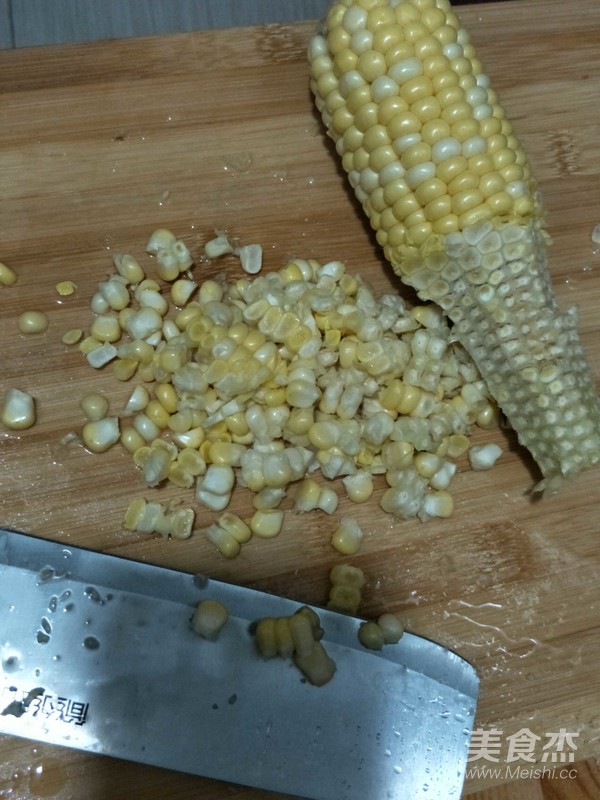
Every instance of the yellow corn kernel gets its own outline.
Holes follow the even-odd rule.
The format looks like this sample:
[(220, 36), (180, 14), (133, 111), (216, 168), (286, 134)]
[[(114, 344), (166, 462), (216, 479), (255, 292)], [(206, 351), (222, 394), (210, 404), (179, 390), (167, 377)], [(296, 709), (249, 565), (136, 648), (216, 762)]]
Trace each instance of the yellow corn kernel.
[(191, 409), (184, 408), (170, 415), (168, 422), (168, 428), (174, 433), (183, 433), (189, 431), (193, 424), (193, 419)]
[(422, 505), (422, 510), (426, 516), (435, 517), (441, 517), (446, 518), (451, 516), (454, 509), (454, 502), (452, 496), (445, 490), (432, 491), (425, 496)]
[(274, 620), (274, 630), (277, 648), (277, 654), (283, 658), (291, 658), (294, 654), (295, 647), (290, 628), (289, 617), (281, 617)]
[(251, 528), (238, 516), (231, 512), (225, 512), (218, 518), (217, 523), (221, 528), (227, 531), (240, 543), (245, 543), (251, 538), (252, 532)]
[(284, 284), (290, 283), (294, 281), (302, 281), (304, 278), (303, 274), (298, 264), (292, 261), (287, 263), (279, 272), (280, 275)]
[(358, 634), (358, 638), (363, 647), (374, 650), (381, 650), (385, 642), (383, 631), (377, 623), (372, 621), (365, 621), (359, 627)]
[(128, 283), (136, 285), (142, 282), (145, 276), (143, 271), (136, 259), (129, 255), (125, 254), (113, 254), (113, 262), (119, 275), (123, 277)]
[(395, 614), (389, 613), (384, 613), (378, 617), (377, 624), (383, 635), (383, 642), (386, 644), (396, 644), (402, 637), (404, 633), (404, 628), (402, 622)]
[(105, 417), (101, 419), (89, 421), (84, 425), (82, 433), (82, 440), (87, 449), (96, 453), (101, 453), (107, 450), (118, 441), (120, 437), (119, 424), (118, 418), (114, 417)]
[(17, 276), (15, 272), (9, 267), (5, 263), (0, 262), (0, 286), (11, 286), (15, 284), (17, 280)]
[(311, 478), (305, 478), (299, 485), (297, 489), (294, 501), (294, 511), (297, 513), (304, 513), (316, 509), (318, 505), (321, 492), (321, 486), (317, 481)]
[(33, 396), (20, 390), (13, 388), (6, 389), (6, 391), (0, 411), (0, 420), (4, 426), (12, 430), (24, 430), (34, 425), (36, 421), (36, 413), (35, 402)]
[(191, 536), (195, 518), (195, 511), (191, 508), (180, 508), (171, 512), (167, 516), (169, 523), (169, 529), (167, 535), (172, 538), (181, 539), (186, 539)]
[(285, 387), (278, 387), (265, 390), (263, 398), (264, 405), (271, 407), (281, 407), (285, 402)]
[(191, 628), (202, 637), (211, 641), (215, 641), (219, 636), (228, 621), (228, 612), (224, 605), (218, 601), (213, 599), (205, 599), (199, 603), (193, 614), (191, 621)]
[(105, 395), (96, 392), (92, 392), (85, 395), (80, 402), (80, 407), (88, 420), (98, 420), (107, 416), (109, 408), (109, 402)]
[(188, 489), (193, 487), (195, 482), (195, 476), (191, 473), (184, 469), (178, 461), (169, 463), (167, 478), (170, 482), (179, 487)]
[(196, 449), (188, 447), (184, 447), (179, 453), (177, 457), (178, 464), (187, 472), (194, 476), (203, 475), (206, 471), (207, 466), (205, 461), (200, 452)]
[(94, 320), (90, 328), (90, 335), (94, 338), (101, 342), (114, 342), (118, 341), (122, 333), (118, 318), (114, 316), (104, 315), (99, 315)]
[(361, 600), (361, 594), (360, 589), (354, 586), (340, 585), (333, 585), (330, 590), (327, 606), (329, 608), (353, 614), (357, 613)]
[(56, 284), (55, 288), (58, 294), (63, 297), (70, 296), (74, 293), (77, 287), (73, 281), (68, 280), (64, 280)]
[(138, 369), (139, 362), (133, 359), (127, 358), (117, 358), (112, 363), (112, 371), (116, 379), (122, 381), (127, 381), (131, 379)]
[(279, 653), (278, 642), (276, 632), (276, 620), (273, 618), (263, 618), (258, 621), (255, 634), (258, 650), (263, 657), (268, 659), (276, 657)]
[(336, 667), (334, 662), (329, 656), (320, 642), (314, 641), (310, 652), (304, 653), (296, 652), (294, 656), (294, 663), (298, 667), (312, 685), (321, 686), (330, 681), (335, 673)]
[(229, 442), (217, 440), (219, 441), (209, 441), (207, 451), (207, 460), (214, 464), (233, 466), (237, 467), (240, 466), (241, 459), (246, 449), (243, 445), (240, 445)]
[(38, 311), (25, 311), (18, 318), (18, 327), (20, 332), (26, 334), (34, 334), (43, 332), (48, 329), (49, 321), (47, 316), (45, 313)]
[(318, 421), (313, 424), (307, 433), (310, 443), (318, 450), (328, 450), (336, 445), (341, 434), (342, 430), (334, 421)]
[(415, 468), (419, 475), (429, 479), (436, 473), (443, 463), (443, 459), (432, 453), (424, 452), (420, 452), (415, 455), (413, 462)]
[(61, 339), (62, 343), (68, 345), (73, 345), (79, 342), (83, 336), (83, 332), (82, 329), (70, 329), (64, 333)]
[(475, 420), (475, 424), (479, 427), (485, 429), (489, 429), (497, 427), (500, 421), (500, 412), (497, 406), (492, 403), (487, 403), (479, 412)]
[(186, 332), (186, 338), (191, 342), (195, 341), (193, 337), (190, 333), (190, 328), (193, 322), (201, 318), (202, 316), (202, 308), (196, 301), (191, 301), (177, 313), (174, 320), (179, 330)]
[(283, 523), (283, 512), (275, 509), (256, 510), (249, 522), (249, 526), (253, 534), (261, 538), (272, 538), (276, 536), (280, 533)]
[(148, 403), (145, 409), (145, 414), (156, 426), (162, 430), (165, 430), (168, 426), (170, 415), (161, 403), (156, 399), (151, 399)]
[(223, 529), (217, 524), (212, 524), (206, 529), (205, 534), (207, 539), (216, 546), (218, 550), (224, 557), (229, 559), (234, 558), (239, 554), (241, 549), (240, 544), (230, 532)]
[(345, 564), (334, 566), (330, 572), (330, 582), (334, 585), (343, 585), (361, 589), (365, 583), (365, 574), (360, 568)]
[(156, 398), (167, 412), (171, 415), (177, 412), (179, 407), (179, 400), (175, 389), (171, 383), (160, 383), (155, 387), (154, 392)]
[(303, 435), (308, 434), (308, 432), (314, 423), (314, 410), (311, 408), (294, 408), (291, 412), (286, 427), (289, 432), (296, 435)]
[(136, 467), (142, 468), (145, 462), (151, 454), (151, 447), (146, 444), (138, 448), (133, 452), (133, 461)]
[(125, 514), (123, 522), (123, 527), (127, 530), (135, 531), (144, 511), (146, 507), (146, 502), (144, 498), (136, 498), (130, 502)]
[(288, 620), (289, 631), (293, 642), (294, 650), (295, 654), (300, 656), (308, 654), (312, 651), (315, 640), (314, 630), (313, 625), (309, 617), (303, 614), (293, 614)]
[(226, 417), (225, 421), (228, 431), (234, 436), (242, 437), (248, 434), (249, 430), (245, 415), (243, 412), (237, 412)]
[(136, 451), (145, 446), (145, 441), (133, 426), (126, 426), (121, 431), (120, 442), (129, 453), (133, 455)]
[(341, 520), (332, 537), (332, 545), (339, 552), (345, 555), (352, 555), (358, 552), (364, 536), (363, 531), (355, 520), (344, 516)]

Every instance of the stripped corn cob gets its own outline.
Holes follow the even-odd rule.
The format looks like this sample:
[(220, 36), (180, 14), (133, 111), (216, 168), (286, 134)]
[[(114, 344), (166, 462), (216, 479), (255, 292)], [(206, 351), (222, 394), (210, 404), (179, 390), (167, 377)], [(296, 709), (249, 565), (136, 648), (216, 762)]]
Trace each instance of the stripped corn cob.
[(456, 337), (473, 357), (490, 391), (545, 476), (537, 490), (555, 490), (566, 477), (600, 461), (600, 402), (578, 337), (576, 309), (560, 312), (551, 288), (546, 259), (547, 232), (530, 165), (458, 19), (447, 0), (339, 0), (332, 4), (322, 30), (309, 43), (311, 86), (319, 110), (355, 192), (393, 268), (421, 299), (437, 302), (453, 323)]

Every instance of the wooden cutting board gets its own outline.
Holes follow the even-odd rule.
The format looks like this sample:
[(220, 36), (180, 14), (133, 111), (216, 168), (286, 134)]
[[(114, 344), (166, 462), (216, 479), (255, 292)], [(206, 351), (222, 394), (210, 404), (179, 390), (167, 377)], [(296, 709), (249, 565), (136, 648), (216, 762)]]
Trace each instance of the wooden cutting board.
[[(145, 244), (152, 229), (164, 225), (184, 239), (196, 257), (215, 229), (226, 228), (246, 242), (264, 245), (266, 269), (280, 268), (289, 255), (342, 260), (380, 291), (404, 291), (386, 264), (346, 185), (312, 106), (304, 52), (313, 23), (0, 52), (0, 258), (20, 274), (17, 286), (0, 289), (1, 392), (14, 385), (36, 395), (40, 423), (21, 434), (0, 431), (0, 523), (35, 534), (246, 584), (316, 604), (326, 603), (329, 569), (343, 559), (329, 545), (330, 520), (316, 515), (290, 519), (278, 539), (249, 542), (239, 559), (224, 561), (199, 531), (188, 541), (175, 541), (124, 532), (120, 523), (129, 500), (144, 493), (141, 477), (126, 453), (117, 447), (100, 457), (62, 439), (83, 426), (78, 401), (87, 390), (106, 391), (118, 413), (131, 387), (89, 369), (76, 349), (60, 343), (68, 328), (90, 326), (89, 299), (111, 266), (111, 253), (129, 252), (146, 264)], [(368, 531), (362, 551), (352, 559), (368, 576), (362, 611), (367, 617), (390, 609), (402, 615), (408, 628), (457, 650), (476, 665), (483, 679), (476, 726), (512, 735), (525, 727), (541, 738), (561, 728), (578, 733), (576, 759), (600, 755), (598, 470), (588, 472), (555, 497), (532, 503), (528, 495), (536, 471), (513, 437), (496, 431), (477, 434), (477, 441), (499, 441), (506, 450), (493, 472), (471, 473), (464, 462), (453, 486), (457, 509), (452, 519), (427, 523), (391, 521), (374, 502), (352, 509), (342, 498), (339, 513), (354, 513)], [(460, 12), (530, 156), (541, 187), (554, 243), (550, 265), (560, 303), (580, 307), (582, 337), (595, 373), (600, 373), (600, 255), (595, 252), (590, 233), (600, 220), (600, 47), (600, 5), (594, 0), (533, 0), (466, 7)], [(0, 741), (0, 796), (76, 798), (80, 800), (183, 798), (265, 800), (270, 794), (3, 737)], [(47, 311), (51, 325), (44, 335), (24, 338), (16, 329), (17, 314), (31, 308)], [(73, 297), (59, 298), (54, 284), (68, 278), (78, 285)], [(467, 780), (471, 792), (504, 779), (491, 776)], [(249, 497), (241, 492), (232, 507), (244, 516), (250, 509)], [(213, 518), (199, 513), (200, 528)], [(197, 277), (214, 273), (198, 265)]]

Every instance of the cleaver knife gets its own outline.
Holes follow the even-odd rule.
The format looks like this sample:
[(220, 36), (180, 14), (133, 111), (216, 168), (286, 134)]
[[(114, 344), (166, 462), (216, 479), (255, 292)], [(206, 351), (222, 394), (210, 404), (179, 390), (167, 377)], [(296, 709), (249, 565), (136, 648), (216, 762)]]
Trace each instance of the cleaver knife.
[[(362, 620), (316, 607), (324, 630), (323, 645), (337, 667), (332, 681), (319, 688), (308, 683), (292, 663), (278, 658), (264, 660), (257, 652), (251, 624), (262, 617), (291, 615), (301, 604), (253, 589), (0, 529), (0, 732), (314, 800), (448, 800), (460, 798), (479, 686), (475, 669), (456, 654), (425, 638), (406, 633), (397, 645), (386, 645), (380, 652), (363, 649), (356, 633)], [(200, 638), (189, 626), (196, 605), (207, 597), (221, 601), (229, 611), (229, 619), (216, 642)]]

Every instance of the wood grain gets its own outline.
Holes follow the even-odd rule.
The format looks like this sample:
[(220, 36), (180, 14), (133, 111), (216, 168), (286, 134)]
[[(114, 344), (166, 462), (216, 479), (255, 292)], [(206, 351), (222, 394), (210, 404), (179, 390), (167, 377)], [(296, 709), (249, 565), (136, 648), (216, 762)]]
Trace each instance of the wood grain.
[[(334, 152), (323, 135), (308, 89), (305, 49), (313, 23), (1, 52), (2, 100), (0, 107), (0, 258), (20, 274), (17, 286), (0, 290), (1, 394), (11, 385), (32, 392), (38, 400), (39, 424), (23, 434), (0, 432), (0, 519), (4, 525), (55, 539), (251, 585), (319, 605), (326, 601), (328, 569), (340, 560), (328, 543), (332, 520), (289, 517), (284, 533), (272, 541), (251, 541), (237, 560), (225, 562), (200, 533), (213, 517), (200, 512), (197, 534), (184, 543), (123, 532), (120, 521), (128, 501), (145, 490), (128, 454), (116, 448), (99, 457), (60, 441), (83, 423), (78, 400), (90, 388), (109, 392), (113, 410), (119, 412), (131, 388), (87, 368), (80, 354), (59, 342), (67, 328), (89, 326), (89, 298), (111, 265), (112, 252), (130, 252), (148, 265), (144, 250), (149, 233), (160, 224), (178, 233), (196, 256), (215, 228), (227, 228), (246, 242), (263, 243), (267, 269), (279, 268), (289, 255), (344, 260), (352, 272), (361, 272), (377, 290), (405, 292), (386, 264), (342, 177)], [(455, 484), (455, 517), (427, 524), (390, 521), (373, 502), (352, 510), (342, 497), (339, 512), (355, 514), (367, 530), (364, 548), (354, 560), (369, 576), (362, 612), (398, 611), (410, 630), (448, 645), (476, 665), (482, 679), (476, 726), (500, 728), (506, 736), (526, 727), (541, 737), (562, 727), (579, 733), (576, 759), (592, 758), (600, 753), (600, 659), (597, 470), (586, 473), (556, 497), (533, 503), (528, 495), (536, 469), (508, 433), (480, 431), (478, 441), (500, 441), (506, 451), (492, 473), (471, 473), (462, 462)], [(537, 0), (465, 7), (462, 16), (535, 167), (554, 242), (550, 267), (560, 303), (579, 305), (582, 337), (596, 375), (600, 370), (600, 256), (592, 250), (591, 231), (600, 220), (599, 112), (595, 101), (600, 91), (600, 6), (593, 0)], [(4, 738), (0, 742), (0, 796), (16, 786), (23, 797), (37, 796), (40, 764), (58, 799), (185, 798), (262, 800), (274, 795), (140, 766)], [(22, 337), (15, 328), (18, 314), (29, 307), (47, 311), (50, 330), (40, 337)], [(72, 298), (59, 299), (53, 286), (60, 279), (73, 279), (79, 288)], [(465, 791), (481, 791), (499, 781), (483, 777), (469, 780)], [(240, 491), (232, 509), (246, 515), (251, 499)], [(234, 262), (224, 262), (225, 272), (234, 275)], [(161, 488), (164, 498), (179, 493)]]

